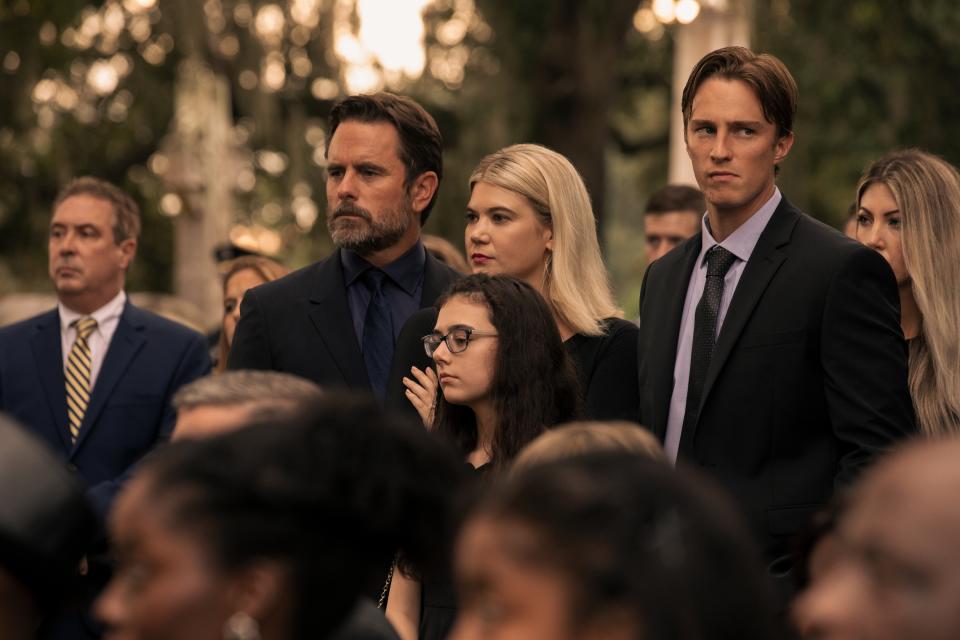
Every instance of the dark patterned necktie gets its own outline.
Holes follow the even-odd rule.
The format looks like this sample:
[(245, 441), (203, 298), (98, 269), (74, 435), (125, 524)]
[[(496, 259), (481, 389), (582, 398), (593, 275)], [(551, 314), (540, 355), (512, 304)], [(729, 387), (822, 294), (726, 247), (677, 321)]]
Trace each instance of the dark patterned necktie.
[(698, 418), (703, 389), (716, 342), (718, 317), (724, 290), (724, 279), (727, 272), (737, 258), (734, 254), (716, 244), (707, 253), (707, 274), (703, 292), (695, 311), (695, 319), (686, 403), (683, 424), (681, 433), (686, 432), (694, 426)]
[(65, 383), (68, 414), (68, 425), (71, 442), (76, 443), (84, 416), (90, 400), (91, 382), (92, 356), (88, 341), (98, 322), (92, 317), (86, 316), (73, 323), (77, 332), (77, 336), (69, 353), (65, 370)]
[(363, 356), (371, 386), (378, 399), (383, 402), (385, 396), (388, 377), (394, 350), (394, 335), (389, 305), (383, 291), (385, 273), (379, 269), (371, 268), (362, 274), (361, 278), (371, 295), (364, 322), (362, 345)]

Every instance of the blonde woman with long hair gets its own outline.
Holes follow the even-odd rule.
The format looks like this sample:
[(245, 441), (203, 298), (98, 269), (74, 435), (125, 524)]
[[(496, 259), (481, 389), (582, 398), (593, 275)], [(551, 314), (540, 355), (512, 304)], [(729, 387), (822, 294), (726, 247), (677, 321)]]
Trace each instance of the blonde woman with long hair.
[[(576, 168), (563, 155), (537, 144), (516, 144), (489, 155), (482, 160), (470, 176), (471, 197), (467, 206), (464, 242), (472, 273), (513, 276), (528, 283), (544, 296), (552, 312), (565, 345), (576, 365), (586, 419), (635, 421), (638, 416), (637, 348), (638, 328), (622, 318), (623, 313), (617, 305), (601, 255), (594, 215), (587, 190)], [(426, 424), (432, 423), (431, 411), (438, 395), (435, 371), (426, 366), (412, 368), (405, 379), (406, 395)], [(418, 330), (432, 331), (435, 309), (410, 320), (404, 331), (411, 339)]]
[(881, 253), (891, 265), (899, 286), (901, 309), (901, 327), (909, 345), (909, 387), (921, 431), (930, 436), (960, 434), (960, 175), (954, 167), (935, 155), (915, 149), (887, 153), (868, 167), (858, 185), (857, 239)]

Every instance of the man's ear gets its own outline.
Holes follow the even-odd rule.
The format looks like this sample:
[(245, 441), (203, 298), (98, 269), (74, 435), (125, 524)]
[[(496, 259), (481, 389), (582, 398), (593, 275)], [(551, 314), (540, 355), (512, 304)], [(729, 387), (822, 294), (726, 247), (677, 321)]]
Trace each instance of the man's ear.
[(786, 158), (790, 151), (794, 142), (794, 135), (791, 131), (778, 138), (774, 146), (775, 156), (774, 160), (777, 165)]
[(411, 185), (408, 191), (413, 211), (419, 214), (426, 208), (437, 191), (439, 183), (439, 179), (436, 173), (432, 171), (427, 171), (418, 175)]
[(135, 256), (138, 244), (136, 238), (127, 238), (118, 244), (121, 256), (121, 265), (126, 272), (129, 268)]

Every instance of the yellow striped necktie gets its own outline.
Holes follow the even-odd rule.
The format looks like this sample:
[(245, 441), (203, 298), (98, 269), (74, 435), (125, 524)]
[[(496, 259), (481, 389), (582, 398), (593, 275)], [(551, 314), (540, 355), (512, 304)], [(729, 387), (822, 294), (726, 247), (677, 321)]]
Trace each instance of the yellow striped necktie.
[(66, 394), (69, 427), (71, 442), (75, 443), (90, 399), (91, 383), (92, 356), (88, 340), (97, 325), (96, 319), (88, 316), (80, 319), (74, 323), (77, 331), (77, 336), (69, 354), (65, 372)]

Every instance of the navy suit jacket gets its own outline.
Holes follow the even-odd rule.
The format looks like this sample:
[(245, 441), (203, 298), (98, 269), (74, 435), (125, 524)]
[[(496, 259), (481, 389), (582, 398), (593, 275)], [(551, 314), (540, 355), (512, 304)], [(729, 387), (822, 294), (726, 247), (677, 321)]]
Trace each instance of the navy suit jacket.
[[(873, 458), (916, 431), (907, 382), (907, 349), (900, 329), (898, 294), (892, 270), (880, 255), (801, 213), (784, 198), (762, 233), (736, 287), (710, 362), (697, 421), (681, 435), (678, 461), (706, 469), (738, 500), (769, 560), (786, 554), (791, 538), (809, 524), (810, 516), (829, 502), (836, 485), (847, 485)], [(700, 233), (651, 264), (645, 275), (640, 304), (639, 376), (642, 420), (660, 439), (665, 438), (682, 313), (689, 280), (702, 244)]]
[[(228, 361), (229, 369), (257, 369), (287, 372), (313, 381), (326, 388), (346, 388), (363, 393), (370, 393), (370, 383), (350, 312), (339, 250), (329, 257), (272, 282), (263, 284), (246, 292), (241, 307), (241, 318), (237, 326)], [(426, 252), (420, 307), (431, 307), (442, 292), (461, 275)], [(394, 410), (404, 409), (409, 403), (402, 392), (402, 378), (414, 362), (405, 359), (405, 351), (397, 348), (388, 380), (386, 406)]]
[(58, 456), (89, 485), (88, 495), (100, 514), (104, 516), (125, 475), (140, 458), (159, 443), (168, 439), (175, 423), (175, 413), (170, 402), (173, 394), (183, 385), (208, 373), (211, 366), (204, 337), (181, 325), (136, 307), (126, 302), (94, 386), (76, 443), (72, 445), (69, 437), (59, 313), (56, 309), (0, 330), (0, 409), (14, 417), (47, 442)]

